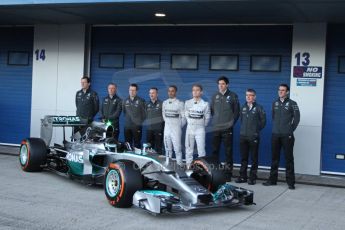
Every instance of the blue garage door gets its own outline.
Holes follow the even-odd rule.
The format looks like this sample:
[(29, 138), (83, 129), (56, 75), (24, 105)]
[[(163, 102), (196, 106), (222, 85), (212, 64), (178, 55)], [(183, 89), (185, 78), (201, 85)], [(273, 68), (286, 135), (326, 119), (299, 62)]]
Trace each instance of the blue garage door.
[[(175, 83), (178, 87), (178, 98), (185, 100), (191, 98), (191, 84), (198, 82), (204, 86), (204, 99), (210, 101), (212, 96), (217, 90), (216, 79), (222, 75), (230, 77), (230, 88), (238, 94), (242, 105), (245, 99), (245, 89), (250, 88), (255, 88), (258, 94), (257, 99), (267, 110), (268, 123), (263, 133), (260, 156), (260, 165), (270, 165), (271, 159), (270, 141), (271, 131), (271, 104), (277, 93), (277, 85), (283, 82), (289, 82), (290, 76), (291, 49), (292, 29), (288, 26), (239, 26), (237, 27), (133, 27), (129, 28), (117, 27), (110, 28), (98, 27), (93, 28), (92, 39), (92, 54), (91, 75), (93, 87), (101, 96), (105, 96), (107, 83), (113, 81), (119, 85), (119, 96), (123, 98), (128, 97), (128, 83), (139, 83), (139, 95), (147, 100), (149, 88), (153, 86), (158, 87), (161, 100), (167, 98), (166, 91), (168, 85)], [(239, 163), (239, 125), (237, 124), (235, 130), (234, 159)], [(211, 133), (207, 134), (207, 152), (211, 152)], [(210, 70), (211, 59), (215, 63), (212, 68), (226, 68), (234, 70)], [(254, 64), (253, 68), (258, 71), (250, 71), (251, 65), (251, 56)], [(182, 67), (178, 65), (191, 69), (174, 69), (171, 67)], [(265, 69), (271, 70), (277, 69), (279, 71), (259, 71)], [(145, 65), (151, 69), (141, 68)], [(238, 65), (233, 63), (238, 59)], [(267, 57), (257, 56), (252, 55), (262, 55)], [(218, 55), (223, 55), (220, 59)]]
[(1, 110), (0, 117), (0, 143), (4, 143), (19, 144), (22, 138), (30, 135), (31, 94), (32, 88), (32, 60), (33, 38), (33, 28), (29, 27), (20, 27), (16, 28), (0, 28), (0, 106)]
[(345, 160), (336, 159), (336, 154), (345, 154), (345, 144), (344, 140), (345, 132), (345, 109), (344, 104), (345, 74), (345, 25), (330, 25), (328, 28), (326, 66), (325, 91), (323, 122), (322, 147), (322, 172), (328, 172), (345, 173)]

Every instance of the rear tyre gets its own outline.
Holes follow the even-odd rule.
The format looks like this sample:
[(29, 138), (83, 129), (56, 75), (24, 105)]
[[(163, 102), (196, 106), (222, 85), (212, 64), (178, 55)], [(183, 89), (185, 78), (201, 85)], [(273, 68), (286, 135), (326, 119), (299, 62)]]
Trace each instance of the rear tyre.
[(42, 165), (46, 164), (47, 154), (47, 148), (45, 143), (42, 139), (38, 138), (27, 138), (22, 141), (21, 144), (19, 152), (19, 160), (22, 170), (29, 172), (34, 172), (43, 170), (42, 169)]
[(121, 208), (127, 208), (132, 206), (132, 202), (134, 193), (139, 190), (143, 188), (143, 179), (139, 169), (134, 162), (126, 160), (122, 160), (114, 163), (109, 164), (107, 169), (105, 175), (104, 187), (106, 196), (110, 204), (113, 206)]
[(225, 168), (216, 161), (211, 158), (196, 158), (192, 163), (190, 168), (194, 171), (191, 175), (191, 177), (198, 181), (198, 182), (210, 191), (213, 192), (217, 191), (218, 187), (223, 184), (226, 183), (226, 173)]

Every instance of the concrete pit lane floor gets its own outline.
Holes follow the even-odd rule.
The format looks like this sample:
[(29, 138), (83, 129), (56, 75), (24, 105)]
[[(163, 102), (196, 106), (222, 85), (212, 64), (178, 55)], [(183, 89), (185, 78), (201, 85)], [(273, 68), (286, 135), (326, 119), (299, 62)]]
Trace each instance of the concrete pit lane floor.
[(266, 187), (261, 185), (262, 180), (252, 187), (243, 183), (243, 187), (251, 189), (255, 192), (255, 201), (257, 205), (228, 208), (200, 210), (187, 213), (167, 214), (156, 216), (151, 215), (142, 210), (136, 208), (120, 209), (110, 206), (105, 197), (103, 188), (94, 186), (88, 186), (50, 172), (28, 173), (24, 172), (20, 169), (18, 157), (9, 155), (0, 155), (0, 229), (32, 229), (36, 230), (61, 229), (184, 229), (283, 229), (291, 230), (296, 229), (325, 229), (329, 230), (334, 229), (343, 230), (345, 225), (345, 189), (320, 186), (296, 184), (296, 190), (288, 190), (286, 183), (280, 183), (276, 186)]

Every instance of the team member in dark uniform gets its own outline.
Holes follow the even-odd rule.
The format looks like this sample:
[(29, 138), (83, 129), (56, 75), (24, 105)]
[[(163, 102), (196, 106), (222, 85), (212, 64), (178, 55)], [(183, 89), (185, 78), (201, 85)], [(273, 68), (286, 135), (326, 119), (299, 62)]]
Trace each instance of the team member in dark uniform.
[(213, 131), (213, 150), (212, 154), (215, 159), (219, 160), (219, 155), (220, 145), (222, 140), (225, 148), (226, 166), (228, 174), (228, 180), (230, 181), (232, 176), (233, 162), (233, 127), (238, 119), (239, 115), (239, 107), (240, 107), (237, 94), (233, 92), (228, 89), (229, 85), (229, 81), (227, 77), (221, 76), (217, 82), (219, 91), (212, 97), (211, 108)]
[(256, 183), (258, 163), (258, 154), (260, 138), (260, 131), (265, 127), (266, 121), (266, 114), (262, 106), (256, 103), (256, 91), (252, 89), (247, 89), (246, 94), (246, 103), (242, 106), (240, 114), (240, 120), (241, 124), (240, 133), (240, 142), (241, 162), (240, 175), (236, 182), (237, 183), (242, 183), (247, 182), (247, 172), (249, 153), (251, 153), (251, 157), (252, 161), (249, 180), (247, 184), (253, 185)]
[(300, 119), (300, 113), (299, 108), (296, 102), (292, 100), (288, 97), (289, 93), (289, 86), (285, 84), (280, 84), (278, 92), (279, 98), (273, 102), (272, 109), (272, 118), (273, 122), (272, 133), (272, 161), (270, 175), (269, 179), (262, 185), (268, 186), (277, 184), (278, 171), (280, 155), (280, 152), (282, 148), (284, 149), (286, 165), (286, 181), (288, 185), (289, 189), (295, 189), (295, 183), (294, 160), (293, 152), (294, 142), (294, 137), (293, 133), (296, 129), (299, 123)]
[(125, 126), (124, 131), (125, 137), (125, 141), (129, 143), (135, 147), (139, 149), (141, 148), (142, 130), (142, 125), (145, 118), (145, 101), (137, 95), (138, 88), (138, 84), (130, 84), (129, 89), (129, 96), (123, 103), (123, 112), (125, 116)]
[[(76, 115), (83, 119), (87, 120), (87, 123), (90, 124), (93, 120), (94, 116), (98, 113), (99, 109), (99, 99), (97, 93), (90, 88), (90, 79), (85, 76), (81, 78), (81, 85), (82, 89), (78, 91), (77, 91), (75, 99), (76, 109), (77, 107)], [(74, 132), (81, 131), (82, 133), (82, 129), (79, 127), (75, 127)]]
[(107, 88), (108, 92), (108, 96), (104, 98), (102, 102), (101, 115), (103, 122), (108, 122), (109, 120), (114, 128), (114, 137), (117, 141), (118, 140), (119, 134), (119, 119), (122, 109), (122, 102), (121, 98), (118, 97), (116, 93), (117, 91), (117, 85), (113, 83), (109, 83)]
[(150, 143), (152, 148), (156, 150), (158, 154), (162, 154), (163, 133), (164, 129), (164, 122), (162, 114), (162, 101), (158, 99), (158, 90), (156, 87), (152, 87), (149, 91), (149, 95), (150, 99), (147, 103), (146, 106), (146, 115), (147, 121), (146, 119), (147, 129), (147, 142)]

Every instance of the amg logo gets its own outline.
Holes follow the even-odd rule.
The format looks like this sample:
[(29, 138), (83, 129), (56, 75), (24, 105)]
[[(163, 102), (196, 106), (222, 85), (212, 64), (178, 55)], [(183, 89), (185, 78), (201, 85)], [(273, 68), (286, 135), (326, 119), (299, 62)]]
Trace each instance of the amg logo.
[(79, 163), (83, 163), (83, 156), (78, 154), (70, 153), (69, 152), (66, 156), (66, 159), (69, 161)]

